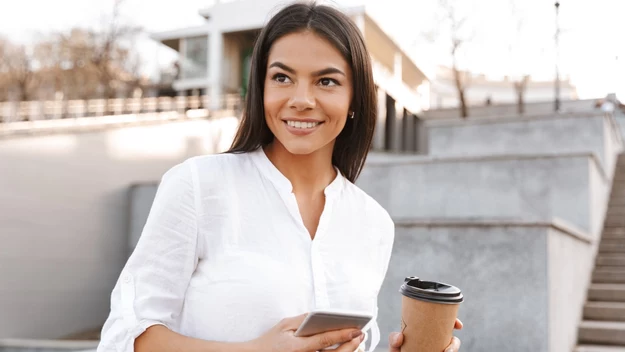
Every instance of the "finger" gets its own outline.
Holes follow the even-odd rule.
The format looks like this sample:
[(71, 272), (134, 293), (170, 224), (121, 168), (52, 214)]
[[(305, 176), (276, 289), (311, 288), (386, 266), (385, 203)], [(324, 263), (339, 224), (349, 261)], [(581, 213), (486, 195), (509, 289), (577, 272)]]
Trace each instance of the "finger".
[(394, 332), (396, 333), (391, 333), (389, 336), (389, 342), (390, 352), (399, 352), (401, 347), (403, 343), (403, 335), (402, 333)]
[(354, 339), (360, 339), (363, 335), (362, 331), (353, 329), (344, 329), (340, 330), (332, 331), (315, 335), (310, 337), (304, 338), (305, 347), (304, 350), (312, 350), (316, 351), (332, 346), (336, 344), (343, 344), (351, 341)]
[(286, 318), (281, 321), (279, 325), (281, 328), (281, 330), (297, 330), (304, 321), (305, 319), (308, 315), (308, 313), (306, 313), (301, 315), (293, 317)]
[(338, 352), (352, 352), (356, 351), (364, 339), (364, 334), (359, 337), (357, 337), (348, 342), (343, 344), (338, 348), (333, 351)]
[(454, 327), (454, 329), (461, 330), (463, 327), (463, 322), (458, 319), (456, 319)]
[(445, 350), (445, 352), (458, 352), (460, 348), (461, 344), (461, 342), (457, 337), (453, 337), (452, 340), (451, 344)]

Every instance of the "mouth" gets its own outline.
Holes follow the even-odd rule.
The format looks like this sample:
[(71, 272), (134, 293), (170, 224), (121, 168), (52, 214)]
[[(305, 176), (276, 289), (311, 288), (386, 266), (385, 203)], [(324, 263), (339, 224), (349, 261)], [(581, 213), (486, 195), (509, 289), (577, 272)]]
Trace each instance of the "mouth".
[(289, 127), (293, 129), (302, 130), (311, 130), (322, 124), (324, 122), (314, 121), (303, 121), (285, 120), (284, 123)]

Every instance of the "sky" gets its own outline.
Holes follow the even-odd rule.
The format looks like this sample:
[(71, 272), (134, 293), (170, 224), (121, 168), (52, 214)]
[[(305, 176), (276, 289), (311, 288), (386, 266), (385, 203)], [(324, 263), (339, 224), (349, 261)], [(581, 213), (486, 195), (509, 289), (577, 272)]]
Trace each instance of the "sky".
[[(467, 69), (495, 77), (511, 74), (530, 73), (537, 79), (552, 80), (555, 72), (555, 9), (553, 0), (456, 0), (459, 16), (468, 17), (466, 27), (476, 33), (473, 40), (467, 43), (461, 61)], [(581, 98), (594, 98), (603, 96), (609, 91), (616, 91), (622, 100), (625, 96), (625, 81), (625, 47), (621, 38), (625, 32), (625, 25), (619, 18), (625, 11), (625, 0), (560, 0), (560, 71), (563, 76), (570, 76)], [(440, 24), (438, 0), (334, 0), (344, 5), (366, 5), (368, 12), (416, 62), (431, 77), (437, 64), (448, 64), (450, 58), (446, 45), (450, 36)], [(29, 43), (39, 37), (76, 26), (91, 27), (101, 25), (104, 15), (111, 12), (114, 0), (0, 0), (0, 34), (14, 41)], [(149, 33), (200, 25), (204, 20), (198, 14), (198, 9), (212, 6), (213, 0), (181, 0), (169, 1), (147, 0), (126, 0), (123, 10), (123, 20), (139, 26)], [(175, 53), (150, 39), (145, 33), (136, 44), (143, 55), (146, 74), (155, 74), (159, 67), (168, 65), (175, 57)], [(515, 30), (517, 19), (523, 19), (522, 30)], [(439, 33), (431, 40), (426, 39), (425, 33)], [(511, 15), (511, 7), (515, 3), (516, 15)]]

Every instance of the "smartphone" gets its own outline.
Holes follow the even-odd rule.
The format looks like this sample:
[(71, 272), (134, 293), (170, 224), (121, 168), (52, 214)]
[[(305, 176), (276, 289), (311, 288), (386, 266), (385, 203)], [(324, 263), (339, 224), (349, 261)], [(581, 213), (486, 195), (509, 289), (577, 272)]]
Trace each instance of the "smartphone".
[[(300, 337), (306, 337), (330, 331), (351, 328), (363, 330), (373, 318), (373, 315), (361, 312), (341, 311), (335, 311), (320, 310), (311, 312), (308, 315), (295, 333), (295, 336)], [(338, 345), (327, 348), (332, 349), (338, 347)]]

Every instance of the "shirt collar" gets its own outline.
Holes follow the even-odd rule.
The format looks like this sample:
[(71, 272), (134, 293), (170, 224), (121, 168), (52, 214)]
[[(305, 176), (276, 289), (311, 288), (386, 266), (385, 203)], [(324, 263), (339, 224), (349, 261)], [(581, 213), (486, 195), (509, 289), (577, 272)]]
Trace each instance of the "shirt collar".
[[(276, 186), (279, 191), (284, 192), (292, 193), (293, 189), (292, 184), (288, 178), (281, 173), (269, 159), (266, 155), (262, 147), (259, 147), (258, 149), (250, 153), (252, 159), (260, 171), (265, 176)], [(325, 188), (324, 193), (326, 197), (330, 197), (338, 195), (344, 187), (345, 179), (339, 170), (335, 167), (337, 175), (333, 181)]]

